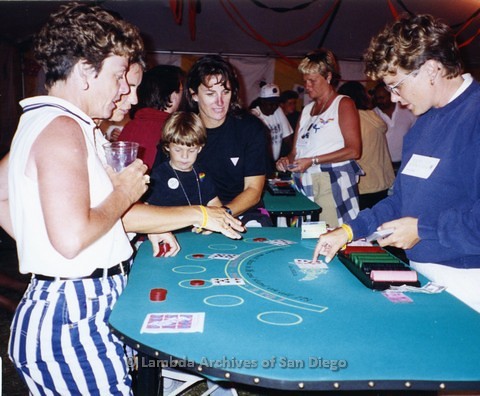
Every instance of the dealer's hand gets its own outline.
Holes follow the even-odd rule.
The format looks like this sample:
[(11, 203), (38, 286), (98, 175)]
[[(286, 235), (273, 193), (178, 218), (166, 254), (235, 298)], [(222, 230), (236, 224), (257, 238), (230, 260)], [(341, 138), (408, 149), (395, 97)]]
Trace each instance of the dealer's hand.
[(411, 217), (405, 217), (399, 219), (387, 222), (381, 225), (378, 229), (394, 229), (393, 233), (387, 237), (377, 241), (380, 246), (392, 246), (403, 249), (410, 249), (417, 244), (420, 240), (418, 233), (418, 219)]
[(342, 228), (338, 228), (320, 236), (314, 251), (313, 259), (311, 260), (316, 261), (319, 255), (325, 256), (325, 262), (328, 263), (332, 260), (337, 252), (346, 244), (348, 240), (348, 236), (346, 231)]

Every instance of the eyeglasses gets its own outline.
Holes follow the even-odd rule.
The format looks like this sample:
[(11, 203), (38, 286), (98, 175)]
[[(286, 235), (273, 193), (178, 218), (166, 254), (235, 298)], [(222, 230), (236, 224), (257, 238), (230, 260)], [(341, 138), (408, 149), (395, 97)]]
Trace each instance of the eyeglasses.
[(391, 93), (398, 96), (400, 95), (399, 89), (404, 82), (410, 77), (414, 77), (419, 73), (419, 69), (415, 69), (409, 73), (403, 78), (400, 81), (393, 85), (386, 85), (387, 90)]

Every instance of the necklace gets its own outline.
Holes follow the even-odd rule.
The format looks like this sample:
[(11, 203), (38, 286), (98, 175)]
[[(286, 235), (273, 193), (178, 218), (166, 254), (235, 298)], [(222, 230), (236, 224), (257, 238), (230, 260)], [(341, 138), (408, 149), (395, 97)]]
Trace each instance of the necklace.
[[(317, 114), (315, 119), (312, 122), (308, 128), (307, 131), (308, 133), (317, 122), (324, 111), (326, 106), (330, 100), (330, 99), (334, 93), (334, 91), (332, 90), (327, 99), (323, 104), (321, 109), (319, 113)], [(317, 130), (316, 128), (313, 129)], [(313, 118), (313, 115), (312, 116)]]
[[(174, 173), (176, 178), (178, 181), (184, 195), (190, 207), (191, 206), (192, 206), (191, 202), (188, 196), (180, 178), (173, 166), (172, 165), (170, 161), (169, 164)], [(192, 169), (195, 175), (197, 186), (198, 194), (200, 205), (203, 205), (201, 192), (198, 175), (194, 167), (192, 167)]]
[(95, 126), (93, 130), (93, 134), (94, 144), (95, 151), (97, 154), (98, 155), (97, 143), (96, 138), (97, 132), (102, 133), (99, 124), (95, 124)]

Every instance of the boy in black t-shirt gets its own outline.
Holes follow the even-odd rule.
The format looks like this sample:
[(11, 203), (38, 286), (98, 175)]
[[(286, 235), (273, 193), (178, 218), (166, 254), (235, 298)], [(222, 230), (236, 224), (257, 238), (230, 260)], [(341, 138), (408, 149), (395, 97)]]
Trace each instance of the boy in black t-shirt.
[(168, 156), (169, 160), (155, 165), (152, 170), (151, 177), (151, 185), (147, 199), (148, 204), (163, 206), (180, 206), (187, 205), (222, 206), (221, 202), (217, 196), (215, 186), (212, 179), (201, 169), (195, 163), (198, 154), (206, 143), (206, 131), (199, 116), (193, 113), (183, 112), (178, 112), (173, 114), (165, 124), (162, 141), (162, 147)]

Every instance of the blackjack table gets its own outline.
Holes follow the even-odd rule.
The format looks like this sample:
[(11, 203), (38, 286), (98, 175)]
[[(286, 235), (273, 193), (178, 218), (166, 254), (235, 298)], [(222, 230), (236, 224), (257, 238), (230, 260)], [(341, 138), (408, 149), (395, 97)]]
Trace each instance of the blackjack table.
[(302, 194), (297, 191), (293, 190), (293, 195), (274, 195), (269, 191), (265, 191), (263, 195), (263, 201), (266, 209), (270, 215), (274, 223), (276, 225), (278, 217), (286, 217), (287, 221), (287, 224), (290, 224), (294, 216), (299, 216), (303, 217), (308, 215), (311, 217), (311, 221), (318, 221), (321, 210), (320, 206)]
[[(151, 244), (147, 241), (141, 245), (135, 258), (126, 288), (116, 304), (110, 316), (111, 330), (123, 341), (139, 352), (139, 374), (146, 381), (155, 381), (162, 367), (176, 368), (215, 380), (264, 388), (297, 391), (402, 390), (407, 391), (480, 390), (480, 315), (445, 291), (437, 294), (408, 293), (408, 302), (396, 302), (365, 286), (337, 258), (328, 264), (304, 265), (305, 260), (311, 260), (316, 239), (301, 239), (300, 228), (250, 228), (240, 240), (231, 240), (220, 234), (203, 235), (185, 231), (176, 235), (182, 248), (176, 257), (153, 257)], [(429, 280), (420, 277), (423, 286)]]

